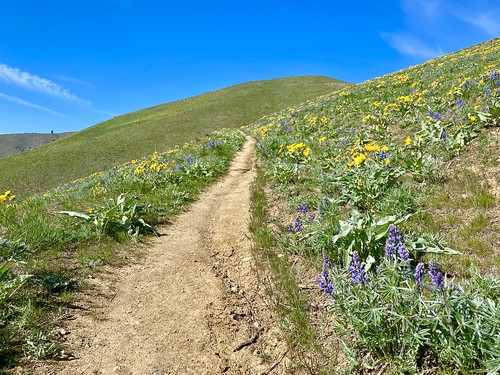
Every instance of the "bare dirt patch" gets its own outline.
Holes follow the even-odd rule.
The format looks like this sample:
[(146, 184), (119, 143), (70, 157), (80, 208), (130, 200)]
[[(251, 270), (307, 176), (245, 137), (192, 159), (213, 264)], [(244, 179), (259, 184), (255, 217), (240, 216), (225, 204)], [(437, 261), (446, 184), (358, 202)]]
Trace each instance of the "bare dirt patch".
[(247, 230), (250, 218), (250, 190), (256, 175), (254, 141), (249, 138), (242, 150), (238, 153), (227, 176), (215, 184), (169, 226), (160, 229), (162, 236), (154, 240), (146, 255), (138, 263), (118, 269), (96, 280), (96, 285), (79, 304), (88, 310), (72, 310), (71, 319), (65, 321), (58, 333), (65, 339), (64, 347), (68, 360), (51, 363), (43, 362), (34, 365), (30, 371), (35, 374), (147, 374), (276, 374), (285, 372), (287, 365), (287, 346), (282, 339), (280, 330), (273, 318), (272, 308), (266, 302), (265, 289), (259, 282), (257, 269), (252, 254), (252, 243)]

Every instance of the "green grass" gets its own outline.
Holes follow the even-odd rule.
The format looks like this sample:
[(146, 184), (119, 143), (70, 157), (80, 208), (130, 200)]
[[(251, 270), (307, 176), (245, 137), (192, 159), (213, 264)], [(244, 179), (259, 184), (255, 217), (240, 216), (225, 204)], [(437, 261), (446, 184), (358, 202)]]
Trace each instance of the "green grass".
[(335, 359), (327, 356), (318, 343), (318, 337), (322, 333), (315, 330), (308, 317), (308, 297), (300, 289), (298, 285), (298, 270), (293, 267), (286, 250), (277, 246), (277, 242), (269, 221), (268, 206), (268, 198), (265, 193), (266, 178), (262, 170), (258, 168), (258, 177), (252, 189), (252, 219), (250, 227), (255, 243), (254, 255), (255, 255), (262, 274), (269, 276), (264, 281), (267, 288), (268, 296), (273, 302), (277, 313), (277, 317), (282, 329), (286, 336), (289, 346), (295, 348), (291, 355), (294, 370), (306, 369), (310, 372), (321, 374), (328, 370), (326, 366), (335, 363)]
[(203, 136), (215, 130), (226, 128), (237, 128), (252, 123), (262, 116), (335, 90), (347, 84), (331, 78), (320, 76), (306, 76), (251, 82), (225, 88), (187, 99), (161, 105), (116, 117), (54, 142), (23, 153), (0, 159), (0, 191), (12, 190), (16, 194), (24, 196), (42, 192), (48, 189), (95, 172), (106, 170), (129, 161), (150, 155), (156, 151), (161, 152), (165, 150)]

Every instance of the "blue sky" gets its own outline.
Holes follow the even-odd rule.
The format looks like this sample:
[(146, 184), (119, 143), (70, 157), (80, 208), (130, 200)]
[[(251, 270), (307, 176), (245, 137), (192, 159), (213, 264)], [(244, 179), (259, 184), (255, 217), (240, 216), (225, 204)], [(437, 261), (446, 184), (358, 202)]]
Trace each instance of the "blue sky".
[(301, 75), (324, 75), (352, 82), (360, 82), (416, 64), (500, 36), (500, 2), (496, 0), (460, 0), (314, 1), (287, 1), (257, 0), (246, 2), (215, 0), (210, 1), (92, 0), (53, 1), (16, 0), (0, 2), (0, 133), (76, 131), (124, 113), (196, 95), (231, 85), (256, 80)]

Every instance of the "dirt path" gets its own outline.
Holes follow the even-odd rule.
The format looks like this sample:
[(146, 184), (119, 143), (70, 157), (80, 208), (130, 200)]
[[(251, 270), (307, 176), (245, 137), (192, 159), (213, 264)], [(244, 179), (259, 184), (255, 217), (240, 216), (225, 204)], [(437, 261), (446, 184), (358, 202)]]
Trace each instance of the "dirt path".
[(44, 364), (34, 370), (34, 374), (136, 374), (153, 375), (176, 374), (276, 374), (284, 372), (287, 347), (280, 338), (280, 332), (272, 318), (271, 309), (265, 304), (265, 292), (260, 284), (252, 255), (248, 229), (250, 214), (250, 188), (256, 174), (254, 167), (255, 158), (254, 141), (249, 138), (233, 162), (228, 175), (203, 194), (186, 212), (176, 218), (175, 223), (160, 230), (164, 235), (154, 241), (146, 256), (137, 264), (116, 270), (108, 280), (99, 280), (104, 297), (91, 313), (79, 313), (60, 331), (66, 340), (67, 351), (75, 358), (48, 366)]

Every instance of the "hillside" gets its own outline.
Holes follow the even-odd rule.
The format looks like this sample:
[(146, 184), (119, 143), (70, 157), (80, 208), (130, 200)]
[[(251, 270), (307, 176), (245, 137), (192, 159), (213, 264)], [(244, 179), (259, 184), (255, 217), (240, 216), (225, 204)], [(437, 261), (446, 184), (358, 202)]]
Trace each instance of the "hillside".
[(264, 118), (253, 130), (262, 167), (261, 190), (269, 204), (255, 232), (257, 245), (275, 269), (275, 284), (282, 284), (279, 309), (296, 352), (305, 359), (301, 363), (314, 363), (315, 373), (437, 374), (500, 373), (500, 190), (500, 39), (495, 39), (391, 74), (358, 84)]
[(72, 133), (49, 134), (41, 133), (18, 133), (14, 134), (0, 134), (0, 158), (13, 154), (29, 150), (46, 143), (52, 142), (60, 138), (67, 136)]
[(109, 169), (130, 160), (143, 157), (189, 141), (221, 128), (235, 128), (252, 123), (262, 116), (335, 90), (347, 84), (331, 78), (319, 76), (307, 76), (250, 82), (222, 89), (187, 99), (161, 105), (120, 116), (96, 125), (57, 141), (23, 153), (14, 155), (0, 160), (0, 191), (11, 190), (17, 194), (26, 196), (90, 174), (94, 172)]

